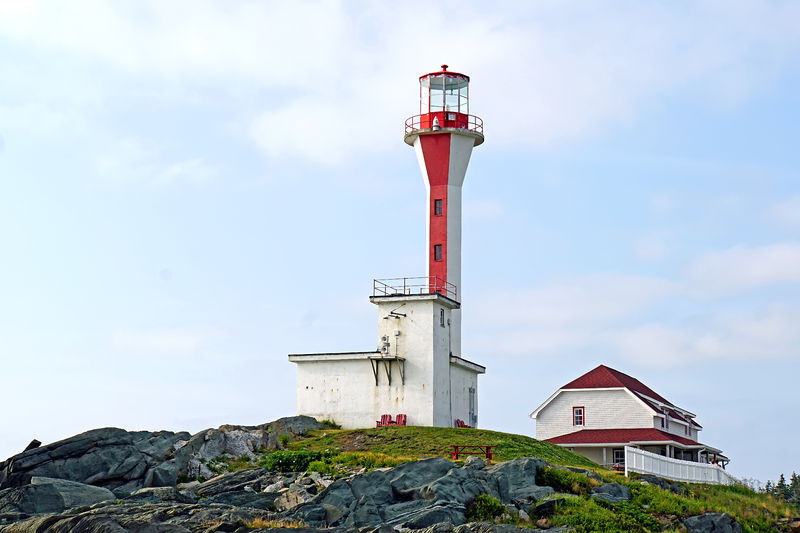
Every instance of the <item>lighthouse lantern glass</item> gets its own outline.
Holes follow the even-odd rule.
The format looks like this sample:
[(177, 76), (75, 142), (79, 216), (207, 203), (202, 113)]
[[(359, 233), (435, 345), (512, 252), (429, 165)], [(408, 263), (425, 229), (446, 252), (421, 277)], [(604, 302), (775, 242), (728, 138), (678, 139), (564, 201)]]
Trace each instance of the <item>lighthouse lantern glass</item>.
[(447, 73), (429, 75), (420, 79), (420, 114), (447, 111), (469, 114), (468, 100), (468, 79), (459, 75), (452, 75)]

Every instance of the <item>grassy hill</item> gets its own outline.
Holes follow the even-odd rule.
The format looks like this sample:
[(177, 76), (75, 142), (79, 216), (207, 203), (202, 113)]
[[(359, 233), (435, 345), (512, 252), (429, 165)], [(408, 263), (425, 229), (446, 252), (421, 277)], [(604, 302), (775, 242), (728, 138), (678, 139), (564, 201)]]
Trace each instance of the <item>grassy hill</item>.
[[(629, 503), (609, 505), (587, 497), (592, 485), (600, 483), (572, 473), (558, 470), (547, 473), (552, 477), (547, 484), (553, 487), (552, 480), (556, 479), (557, 496), (566, 500), (549, 520), (551, 525), (565, 525), (573, 527), (579, 532), (608, 531), (612, 532), (685, 531), (679, 519), (708, 512), (726, 512), (740, 522), (744, 532), (792, 531), (789, 524), (800, 517), (800, 510), (742, 486), (718, 486), (686, 483), (687, 494), (679, 495), (638, 481), (635, 473), (630, 479), (619, 473), (606, 470), (588, 460), (561, 447), (524, 436), (479, 429), (416, 427), (409, 426), (346, 430), (329, 429), (311, 432), (307, 437), (287, 443), (289, 450), (327, 453), (333, 461), (358, 466), (391, 466), (400, 462), (434, 456), (449, 456), (450, 445), (484, 444), (496, 446), (494, 461), (503, 461), (521, 457), (538, 457), (554, 465), (583, 467), (597, 472), (605, 481), (623, 484), (631, 490), (634, 499)], [(516, 522), (523, 527), (534, 524)]]
[(316, 451), (334, 450), (341, 452), (367, 452), (383, 454), (395, 457), (414, 459), (422, 457), (442, 456), (449, 457), (450, 445), (494, 445), (494, 461), (504, 461), (521, 457), (538, 457), (553, 464), (594, 468), (599, 466), (585, 458), (559, 446), (524, 436), (480, 429), (398, 426), (352, 430), (335, 430), (313, 431), (307, 438), (290, 443), (289, 449)]

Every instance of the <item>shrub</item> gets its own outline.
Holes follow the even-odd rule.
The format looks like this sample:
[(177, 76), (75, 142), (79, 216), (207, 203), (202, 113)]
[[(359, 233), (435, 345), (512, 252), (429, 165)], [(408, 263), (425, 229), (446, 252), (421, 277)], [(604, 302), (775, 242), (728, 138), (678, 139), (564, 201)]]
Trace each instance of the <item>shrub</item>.
[(278, 439), (280, 444), (282, 447), (286, 447), (290, 440), (290, 436), (287, 434), (281, 434)]
[(321, 461), (324, 457), (323, 452), (299, 451), (293, 451), (279, 450), (263, 458), (259, 465), (272, 471), (289, 472), (299, 472), (306, 471), (312, 461)]
[(467, 520), (471, 522), (491, 521), (505, 512), (505, 507), (498, 499), (486, 494), (479, 494), (467, 505), (466, 516)]
[(321, 460), (315, 460), (310, 462), (307, 468), (307, 472), (318, 472), (322, 474), (333, 474), (335, 471), (334, 467)]
[(549, 467), (537, 469), (536, 480), (536, 484), (540, 486), (549, 486), (558, 492), (563, 492), (581, 495), (588, 495), (592, 487), (600, 485), (600, 483), (589, 478), (588, 476), (565, 469)]
[(393, 467), (406, 462), (406, 460), (379, 453), (347, 452), (343, 452), (332, 458), (336, 463), (352, 467), (363, 467), (369, 470), (382, 467)]
[(326, 420), (322, 420), (319, 422), (329, 429), (337, 429), (337, 430), (342, 428), (342, 426), (334, 422), (333, 420), (329, 419), (324, 419)]

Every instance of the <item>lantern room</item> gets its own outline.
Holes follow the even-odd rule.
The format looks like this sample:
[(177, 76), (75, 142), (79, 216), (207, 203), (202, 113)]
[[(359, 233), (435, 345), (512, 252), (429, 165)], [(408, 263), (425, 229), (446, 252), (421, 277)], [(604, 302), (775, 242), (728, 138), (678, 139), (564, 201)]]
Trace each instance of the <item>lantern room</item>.
[(420, 114), (410, 118), (406, 122), (406, 133), (409, 144), (413, 143), (413, 139), (409, 139), (408, 135), (423, 130), (457, 129), (466, 130), (480, 134), (480, 139), (476, 139), (476, 146), (482, 142), (483, 124), (480, 118), (469, 115), (469, 76), (447, 70), (448, 65), (441, 65), (442, 70), (420, 76)]

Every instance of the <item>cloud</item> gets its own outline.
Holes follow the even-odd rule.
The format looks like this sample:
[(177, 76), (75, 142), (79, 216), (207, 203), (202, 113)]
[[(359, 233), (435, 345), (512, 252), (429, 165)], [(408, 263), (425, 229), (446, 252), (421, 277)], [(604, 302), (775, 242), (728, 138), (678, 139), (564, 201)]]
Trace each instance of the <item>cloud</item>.
[(667, 244), (665, 236), (656, 233), (644, 236), (638, 239), (634, 244), (634, 254), (638, 259), (646, 261), (658, 261), (667, 257), (670, 252), (670, 246)]
[(651, 305), (657, 300), (675, 292), (675, 284), (660, 279), (610, 274), (601, 274), (579, 278), (532, 290), (509, 292), (495, 291), (478, 297), (471, 304), (470, 319), (481, 325), (481, 329), (488, 332), (484, 338), (476, 340), (483, 349), (518, 354), (545, 353), (597, 343), (605, 335), (604, 330), (617, 321)]
[(797, 326), (800, 316), (800, 309), (781, 306), (772, 306), (765, 308), (735, 313), (725, 313), (697, 318), (677, 326), (654, 322), (621, 329), (610, 333), (609, 342), (620, 354), (634, 361), (654, 367), (674, 367), (694, 363), (720, 361), (777, 359), (795, 357), (796, 346), (800, 345), (800, 330)]
[(135, 139), (127, 138), (108, 143), (100, 155), (94, 161), (95, 170), (98, 176), (110, 181), (120, 183), (145, 183), (155, 186), (171, 186), (181, 184), (201, 184), (212, 180), (218, 175), (219, 169), (201, 157), (197, 157), (170, 163), (163, 162), (169, 157), (161, 148), (157, 148), (151, 143)]
[(121, 329), (112, 333), (112, 344), (116, 350), (137, 355), (189, 356), (199, 351), (198, 350), (209, 337), (208, 332), (202, 332), (191, 329), (181, 328), (158, 328), (154, 329)]
[(690, 268), (690, 279), (697, 292), (703, 294), (718, 294), (764, 286), (789, 283), (800, 283), (800, 243), (786, 242), (760, 246), (736, 246), (725, 250), (706, 253), (693, 262)]
[(771, 208), (769, 213), (772, 219), (792, 229), (800, 228), (800, 196), (792, 196), (776, 204)]
[[(584, 276), (525, 291), (488, 293), (476, 298), (465, 318), (478, 326), (469, 332), (473, 344), (479, 351), (512, 355), (546, 354), (550, 356), (581, 353), (598, 357), (616, 354), (642, 364), (663, 367), (718, 361), (795, 358), (800, 341), (800, 305), (779, 295), (745, 302), (734, 298), (743, 289), (778, 284), (800, 284), (800, 244), (790, 242), (754, 247), (738, 247), (703, 254), (689, 265), (683, 278), (675, 280), (614, 274)], [(725, 299), (725, 307), (718, 305), (721, 298)]]
[(155, 177), (154, 183), (158, 185), (171, 185), (182, 182), (197, 183), (202, 183), (210, 181), (215, 178), (218, 172), (217, 168), (209, 164), (200, 157), (174, 163), (170, 165)]
[[(610, 125), (636, 120), (641, 110), (670, 92), (688, 90), (709, 105), (735, 105), (768, 83), (793, 56), (789, 53), (800, 41), (800, 30), (789, 22), (800, 17), (800, 6), (792, 3), (732, 4), (728, 2), (703, 2), (687, 10), (665, 4), (604, 4), (522, 3), (497, 9), (480, 2), (459, 4), (458, 11), (448, 5), (412, 2), (390, 7), (370, 3), (308, 2), (109, 2), (87, 0), (81, 4), (30, 2), (0, 18), (0, 31), (10, 43), (22, 49), (55, 53), (62, 62), (75, 62), (159, 86), (203, 84), (228, 91), (265, 94), (241, 109), (246, 131), (269, 158), (306, 158), (318, 163), (336, 165), (358, 153), (369, 154), (387, 150), (388, 139), (400, 136), (403, 119), (418, 110), (416, 76), (448, 60), (452, 68), (472, 75), (472, 112), (486, 118), (487, 137), (494, 142), (544, 146), (574, 142)], [(30, 88), (51, 86), (33, 77)], [(109, 96), (125, 83), (107, 89)], [(105, 77), (92, 75), (102, 84)]]

